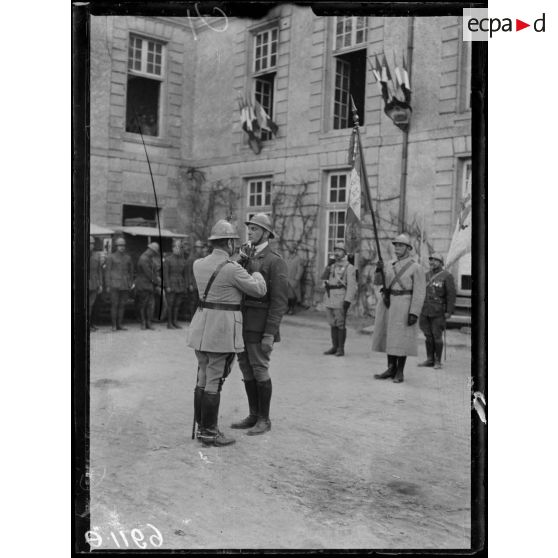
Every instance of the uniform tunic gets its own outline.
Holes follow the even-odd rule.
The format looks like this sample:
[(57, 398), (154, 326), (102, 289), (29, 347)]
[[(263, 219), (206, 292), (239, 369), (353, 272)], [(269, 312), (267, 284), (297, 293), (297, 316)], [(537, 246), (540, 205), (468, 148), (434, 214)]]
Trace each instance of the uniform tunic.
[(340, 286), (343, 288), (330, 289), (328, 294), (327, 288), (323, 300), (325, 308), (338, 308), (342, 309), (345, 301), (353, 303), (357, 292), (357, 287), (356, 274), (354, 266), (348, 262), (347, 258), (345, 257), (337, 261), (326, 267), (321, 278), (327, 281), (330, 287)]
[(183, 257), (175, 254), (173, 254), (165, 258), (164, 263), (164, 285), (166, 289), (170, 289), (170, 292), (177, 293), (185, 293), (187, 288), (187, 269), (186, 262)]
[(128, 254), (122, 254), (117, 251), (108, 256), (106, 266), (106, 285), (112, 290), (129, 290), (132, 284), (133, 268), (132, 260)]
[[(417, 356), (417, 322), (412, 326), (407, 326), (408, 314), (420, 315), (425, 296), (425, 276), (422, 267), (408, 256), (392, 263), (385, 268), (386, 284), (392, 291), (411, 290), (412, 294), (392, 295), (390, 299), (391, 303), (388, 310), (385, 305), (381, 296), (377, 305), (374, 329), (372, 340), (372, 350), (378, 352), (384, 352), (390, 355), (399, 356)], [(399, 279), (399, 283), (391, 284), (396, 274), (412, 260), (410, 266)], [(381, 285), (381, 275), (376, 273), (373, 281), (377, 285)]]
[[(223, 353), (240, 352), (244, 350), (244, 345), (242, 332), (243, 326), (243, 316), (241, 310), (223, 310), (207, 308), (198, 308), (187, 331), (187, 345), (199, 351)], [(240, 264), (231, 262), (224, 265), (215, 279), (206, 298), (206, 302), (241, 305), (242, 293), (257, 297), (263, 297), (267, 291), (266, 285), (262, 278), (257, 276), (253, 277)], [(193, 269), (200, 299), (202, 299), (208, 282), (216, 268), (230, 257), (225, 251), (216, 248), (210, 255), (194, 262)]]
[(453, 277), (447, 270), (442, 270), (438, 272), (429, 271), (426, 275), (426, 296), (422, 310), (422, 314), (426, 317), (435, 317), (442, 316), (446, 313), (453, 314), (456, 296), (456, 291)]

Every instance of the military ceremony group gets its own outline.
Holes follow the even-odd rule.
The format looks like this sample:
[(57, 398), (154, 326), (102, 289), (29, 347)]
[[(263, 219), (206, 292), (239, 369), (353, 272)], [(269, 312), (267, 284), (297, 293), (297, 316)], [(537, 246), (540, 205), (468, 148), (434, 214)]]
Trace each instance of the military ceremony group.
[[(222, 384), (229, 374), (236, 356), (243, 378), (249, 412), (245, 418), (230, 425), (234, 429), (244, 429), (250, 437), (271, 431), (270, 410), (272, 384), (269, 368), (274, 344), (280, 341), (280, 324), (284, 314), (293, 313), (297, 302), (301, 301), (300, 287), (303, 267), (294, 245), (285, 259), (270, 246), (269, 241), (276, 237), (268, 214), (258, 213), (246, 221), (248, 243), (238, 246), (240, 238), (234, 226), (226, 220), (220, 220), (212, 227), (205, 256), (203, 243), (197, 240), (192, 254), (185, 258), (181, 242), (175, 242), (171, 254), (162, 260), (158, 242), (150, 243), (134, 268), (123, 237), (116, 239), (114, 252), (103, 261), (94, 250), (94, 239), (90, 238), (89, 311), (90, 330), (97, 329), (91, 322), (91, 312), (97, 296), (104, 290), (110, 297), (111, 332), (126, 330), (123, 324), (125, 304), (134, 288), (141, 330), (153, 330), (154, 301), (163, 288), (166, 302), (167, 328), (179, 330), (178, 313), (185, 300), (189, 306), (191, 321), (186, 333), (187, 345), (194, 349), (198, 364), (197, 381), (194, 394), (194, 426), (192, 436), (206, 446), (226, 446), (236, 442), (217, 428)], [(392, 242), (396, 259), (388, 264), (377, 263), (373, 283), (384, 286), (377, 304), (371, 350), (387, 354), (387, 370), (373, 376), (377, 379), (403, 383), (407, 356), (417, 356), (417, 335), (419, 326), (425, 337), (427, 359), (418, 365), (440, 369), (446, 320), (453, 314), (456, 293), (452, 275), (444, 269), (444, 257), (436, 252), (430, 255), (428, 273), (412, 257), (413, 248), (409, 236), (400, 233)], [(338, 243), (321, 276), (325, 292), (323, 301), (331, 334), (331, 347), (324, 354), (339, 357), (345, 356), (347, 312), (357, 296), (357, 275), (343, 243)]]

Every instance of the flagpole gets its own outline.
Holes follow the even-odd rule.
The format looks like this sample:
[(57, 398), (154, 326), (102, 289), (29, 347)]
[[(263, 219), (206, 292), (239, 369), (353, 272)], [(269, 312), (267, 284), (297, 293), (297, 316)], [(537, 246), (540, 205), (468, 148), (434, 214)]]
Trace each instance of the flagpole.
[(385, 275), (383, 267), (383, 262), (379, 240), (375, 216), (373, 208), (368, 179), (362, 146), (359, 127), (359, 118), (355, 103), (351, 94), (351, 101), (354, 125), (353, 132), (356, 136), (357, 143), (360, 157), (360, 163), (361, 167), (360, 172), (361, 176), (364, 181), (364, 188), (366, 203), (371, 214), (376, 247), (378, 258), (378, 262), (382, 265), (380, 270), (383, 290), (386, 286)]

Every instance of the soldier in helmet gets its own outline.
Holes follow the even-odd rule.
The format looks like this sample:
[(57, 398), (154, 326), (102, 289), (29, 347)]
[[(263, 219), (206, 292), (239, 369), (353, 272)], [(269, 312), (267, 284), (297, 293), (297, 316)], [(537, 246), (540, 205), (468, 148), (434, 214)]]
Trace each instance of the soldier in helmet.
[(324, 303), (331, 332), (332, 347), (323, 353), (327, 355), (344, 356), (344, 349), (346, 338), (346, 318), (349, 307), (354, 300), (357, 292), (356, 272), (354, 266), (348, 262), (346, 250), (344, 243), (336, 243), (334, 249), (334, 260), (328, 264), (321, 276), (325, 287)]
[(131, 258), (126, 252), (126, 242), (124, 238), (119, 238), (115, 241), (116, 251), (108, 256), (106, 264), (106, 278), (107, 292), (110, 293), (111, 301), (111, 311), (112, 331), (125, 330), (123, 323), (125, 304), (129, 297), (129, 292), (132, 285), (133, 271), (133, 266)]
[(211, 254), (194, 262), (193, 270), (198, 288), (200, 300), (199, 306), (191, 322), (188, 332), (188, 346), (194, 349), (198, 362), (198, 375), (194, 398), (195, 420), (199, 428), (198, 439), (206, 445), (223, 446), (235, 443), (234, 439), (226, 437), (218, 428), (218, 415), (222, 385), (231, 368), (235, 354), (244, 350), (242, 331), (243, 316), (241, 310), (242, 295), (260, 297), (266, 295), (266, 284), (261, 274), (257, 272), (250, 274), (240, 265), (230, 259), (235, 249), (235, 240), (239, 238), (232, 224), (224, 220), (216, 222), (208, 239), (214, 249)]
[[(417, 356), (417, 323), (425, 297), (425, 279), (422, 267), (411, 258), (412, 245), (409, 238), (406, 234), (401, 234), (392, 241), (396, 258), (385, 270), (386, 289), (389, 294), (389, 307), (382, 296), (377, 304), (372, 344), (372, 350), (387, 353), (388, 369), (381, 374), (375, 374), (373, 378), (380, 379), (393, 378), (393, 382), (399, 383), (404, 381), (404, 368), (407, 356)], [(380, 272), (382, 268), (381, 264), (377, 264), (376, 273), (374, 279), (376, 286), (382, 284)]]
[(246, 265), (246, 269), (251, 273), (258, 271), (263, 275), (267, 286), (266, 296), (247, 295), (244, 300), (243, 313), (244, 320), (243, 331), (246, 350), (238, 355), (239, 366), (242, 372), (249, 408), (249, 415), (244, 419), (231, 425), (233, 429), (249, 429), (247, 435), (260, 435), (272, 429), (269, 414), (272, 391), (272, 384), (269, 372), (270, 357), (275, 342), (280, 341), (279, 325), (287, 309), (288, 287), (288, 276), (287, 264), (277, 252), (273, 251), (269, 245), (269, 240), (275, 237), (270, 219), (265, 213), (258, 213), (246, 222), (248, 229), (248, 240), (255, 250)]
[(192, 252), (186, 261), (186, 285), (188, 301), (188, 308), (189, 320), (193, 316), (199, 302), (198, 293), (193, 272), (193, 265), (195, 261), (203, 257), (202, 253), (204, 244), (201, 240), (197, 240), (194, 244), (193, 250)]
[(160, 265), (155, 259), (159, 257), (160, 251), (158, 243), (152, 242), (148, 246), (144, 253), (140, 256), (137, 266), (137, 276), (135, 281), (136, 291), (139, 301), (139, 308), (141, 323), (141, 329), (147, 329), (151, 330), (155, 329), (151, 324), (155, 290), (161, 286), (161, 280), (159, 275)]
[(167, 328), (172, 329), (182, 329), (178, 322), (178, 315), (179, 309), (186, 291), (186, 282), (187, 278), (186, 263), (182, 255), (181, 241), (173, 243), (172, 254), (165, 258), (163, 266), (164, 268), (164, 285), (166, 290), (167, 304)]
[(438, 369), (442, 368), (441, 359), (443, 348), (443, 332), (445, 328), (446, 321), (452, 314), (455, 306), (456, 292), (453, 276), (443, 268), (444, 263), (443, 256), (434, 252), (429, 258), (430, 271), (426, 275), (426, 295), (419, 321), (419, 326), (425, 336), (427, 359), (417, 366), (433, 367)]
[(94, 250), (95, 246), (95, 240), (93, 236), (89, 237), (90, 258), (89, 263), (88, 295), (89, 303), (88, 309), (89, 325), (89, 329), (96, 332), (97, 328), (92, 324), (92, 311), (98, 294), (102, 292), (102, 271), (101, 260)]

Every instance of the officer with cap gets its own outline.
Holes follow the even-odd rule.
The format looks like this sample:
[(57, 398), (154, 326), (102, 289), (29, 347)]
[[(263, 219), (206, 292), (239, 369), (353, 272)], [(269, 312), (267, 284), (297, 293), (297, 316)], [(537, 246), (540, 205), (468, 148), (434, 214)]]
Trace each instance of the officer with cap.
[(198, 438), (205, 445), (223, 446), (235, 443), (234, 439), (226, 437), (218, 428), (218, 416), (222, 384), (229, 373), (236, 353), (244, 350), (242, 331), (243, 316), (241, 310), (242, 295), (261, 297), (266, 294), (266, 285), (261, 273), (255, 272), (251, 275), (240, 265), (230, 259), (235, 249), (235, 241), (239, 238), (233, 225), (224, 220), (219, 220), (214, 226), (208, 239), (214, 249), (207, 257), (194, 261), (193, 270), (199, 291), (200, 303), (188, 329), (188, 346), (194, 349), (198, 362), (198, 374), (194, 397), (195, 420), (198, 426)]
[(454, 309), (456, 297), (456, 291), (453, 276), (443, 268), (444, 263), (443, 256), (438, 253), (433, 253), (429, 258), (430, 271), (426, 275), (426, 295), (419, 321), (419, 326), (425, 336), (427, 359), (417, 366), (430, 367), (437, 369), (442, 369), (441, 360), (443, 348), (443, 333), (445, 329), (446, 320), (450, 318)]
[(124, 238), (119, 238), (115, 241), (116, 251), (108, 256), (106, 264), (106, 278), (107, 292), (110, 293), (111, 301), (111, 311), (112, 331), (123, 330), (127, 330), (122, 325), (124, 316), (125, 304), (129, 297), (129, 292), (132, 286), (133, 270), (133, 266), (131, 258), (126, 252), (126, 242)]
[(193, 272), (193, 265), (195, 261), (203, 257), (202, 252), (205, 244), (201, 240), (197, 240), (194, 244), (193, 250), (192, 252), (186, 261), (186, 285), (188, 301), (189, 315), (189, 320), (192, 317), (199, 303), (198, 292)]
[(88, 296), (89, 307), (88, 307), (89, 327), (90, 331), (96, 331), (97, 329), (92, 322), (92, 311), (98, 294), (102, 292), (102, 267), (100, 257), (94, 252), (95, 244), (95, 240), (93, 236), (89, 236), (89, 243), (90, 254), (89, 263)]
[[(386, 291), (377, 304), (372, 344), (372, 350), (387, 353), (388, 369), (381, 374), (375, 374), (373, 378), (380, 379), (393, 378), (393, 382), (399, 383), (404, 381), (404, 368), (407, 356), (417, 356), (417, 323), (425, 297), (425, 277), (422, 267), (411, 258), (412, 245), (409, 238), (406, 234), (401, 234), (392, 241), (396, 258), (385, 270)], [(374, 282), (377, 286), (382, 284), (381, 273), (381, 264), (377, 264)]]
[(288, 288), (288, 272), (287, 265), (283, 258), (269, 246), (269, 240), (275, 237), (270, 219), (265, 213), (258, 213), (245, 223), (248, 228), (248, 241), (254, 251), (245, 266), (249, 273), (260, 272), (266, 281), (267, 291), (265, 296), (247, 295), (244, 300), (243, 311), (244, 322), (243, 327), (243, 335), (246, 349), (237, 356), (242, 373), (249, 406), (249, 415), (244, 419), (231, 425), (234, 429), (249, 429), (247, 435), (260, 435), (272, 429), (269, 414), (272, 391), (272, 383), (269, 372), (270, 358), (274, 343), (280, 341), (279, 327), (283, 316), (287, 310)]
[(346, 318), (349, 307), (354, 300), (357, 292), (356, 272), (354, 266), (348, 262), (345, 245), (341, 242), (334, 245), (334, 260), (325, 269), (321, 277), (324, 281), (325, 293), (323, 302), (326, 309), (331, 332), (332, 347), (323, 353), (327, 355), (344, 356), (344, 349), (346, 337)]
[(141, 326), (142, 330), (148, 329), (153, 331), (155, 328), (151, 324), (155, 290), (161, 286), (161, 280), (159, 275), (160, 267), (160, 263), (155, 260), (159, 258), (160, 250), (158, 243), (153, 242), (148, 244), (147, 248), (141, 255), (138, 261), (137, 268), (137, 274), (135, 282), (137, 297), (138, 297)]
[(186, 280), (187, 282), (186, 262), (182, 255), (181, 241), (175, 241), (172, 250), (172, 254), (164, 259), (163, 270), (164, 284), (166, 292), (167, 302), (167, 329), (182, 329), (178, 322), (178, 315), (179, 309), (186, 292)]

